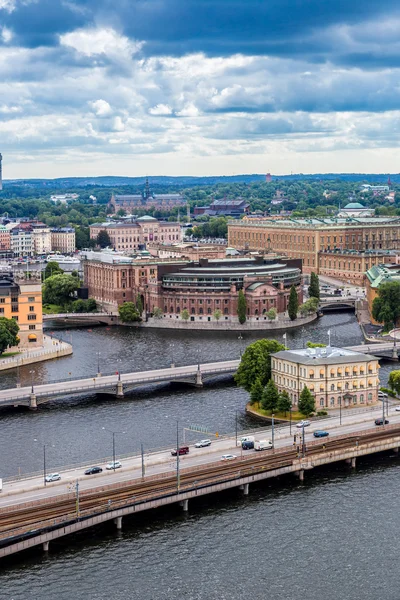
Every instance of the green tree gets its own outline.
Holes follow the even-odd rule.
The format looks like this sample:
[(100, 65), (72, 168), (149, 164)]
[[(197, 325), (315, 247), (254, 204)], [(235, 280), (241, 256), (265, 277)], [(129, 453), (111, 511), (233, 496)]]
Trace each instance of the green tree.
[(251, 389), (250, 394), (250, 405), (258, 404), (260, 406), (264, 390), (263, 386), (260, 380), (258, 378), (254, 383)]
[(235, 375), (235, 381), (237, 385), (243, 388), (249, 393), (255, 381), (258, 379), (264, 387), (271, 378), (271, 354), (284, 350), (285, 346), (275, 340), (261, 339), (249, 345), (245, 350), (242, 357), (238, 370)]
[(163, 316), (163, 312), (161, 308), (157, 307), (155, 307), (153, 311), (153, 317), (157, 319), (161, 319)]
[(183, 309), (181, 315), (182, 320), (187, 321), (188, 321), (190, 317), (189, 312), (187, 309)]
[(301, 392), (298, 405), (299, 410), (303, 415), (308, 416), (315, 411), (315, 399), (313, 395), (306, 385)]
[(391, 390), (395, 392), (398, 396), (400, 393), (400, 370), (393, 370), (389, 375), (388, 384)]
[(107, 231), (104, 229), (105, 230), (100, 230), (98, 234), (96, 239), (97, 243), (100, 247), (101, 248), (105, 248), (111, 246), (112, 244), (110, 237)]
[(296, 319), (297, 318), (298, 304), (298, 297), (296, 289), (294, 285), (292, 285), (290, 291), (288, 306), (288, 311), (289, 317), (292, 321)]
[(309, 341), (307, 341), (306, 346), (308, 348), (322, 348), (326, 347), (326, 344), (322, 343), (317, 343)]
[(43, 288), (43, 304), (55, 304), (63, 306), (73, 299), (76, 291), (80, 286), (79, 280), (71, 275), (63, 273), (63, 274), (54, 275), (45, 280)]
[(60, 268), (59, 263), (55, 261), (51, 261), (47, 263), (44, 273), (44, 280), (45, 282), (47, 278), (52, 276), (55, 275), (64, 273), (64, 270)]
[(270, 321), (272, 321), (276, 319), (277, 313), (276, 309), (272, 307), (267, 311), (266, 315)]
[(285, 416), (286, 416), (287, 411), (289, 411), (292, 405), (292, 402), (287, 391), (283, 390), (279, 395), (277, 407), (280, 412), (284, 412)]
[(218, 309), (214, 311), (213, 315), (217, 322), (219, 321), (222, 315), (222, 312)]
[(141, 320), (141, 317), (137, 309), (136, 305), (132, 302), (126, 302), (118, 307), (118, 310), (121, 321), (125, 323), (130, 322), (136, 322)]
[(309, 296), (312, 297), (319, 299), (320, 297), (320, 293), (319, 278), (317, 274), (313, 272), (311, 274), (310, 280), (310, 284), (308, 289), (309, 293)]
[(395, 327), (400, 316), (400, 282), (393, 281), (381, 284), (378, 289), (378, 295), (374, 300), (372, 306), (372, 316), (377, 321), (384, 324), (384, 330), (389, 331), (394, 325)]
[(245, 296), (242, 290), (239, 290), (238, 295), (238, 304), (237, 311), (239, 322), (240, 324), (244, 324), (246, 320), (246, 315), (247, 305)]
[(261, 405), (264, 410), (273, 412), (277, 409), (278, 405), (279, 397), (279, 393), (274, 381), (270, 379), (267, 384), (265, 388), (262, 396)]
[(15, 319), (9, 319), (2, 317), (0, 319), (0, 355), (9, 347), (19, 345), (19, 338), (18, 336), (19, 328), (18, 324)]
[(140, 315), (142, 315), (143, 311), (143, 305), (142, 300), (140, 295), (137, 295), (136, 302), (136, 307), (139, 314)]

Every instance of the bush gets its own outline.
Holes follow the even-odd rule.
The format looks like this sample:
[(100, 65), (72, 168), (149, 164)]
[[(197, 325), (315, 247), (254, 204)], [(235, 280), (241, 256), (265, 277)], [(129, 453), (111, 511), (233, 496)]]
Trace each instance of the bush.
[(392, 390), (389, 388), (384, 387), (380, 387), (380, 391), (381, 391), (388, 394), (390, 396), (394, 398), (396, 397), (396, 393)]
[(325, 410), (321, 410), (316, 412), (317, 416), (327, 416), (328, 414), (329, 413)]

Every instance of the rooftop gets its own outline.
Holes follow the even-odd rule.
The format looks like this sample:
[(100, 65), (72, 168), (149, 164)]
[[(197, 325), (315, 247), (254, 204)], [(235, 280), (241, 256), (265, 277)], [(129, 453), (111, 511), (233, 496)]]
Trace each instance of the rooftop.
[(334, 229), (340, 227), (353, 227), (357, 226), (374, 227), (384, 225), (392, 225), (396, 224), (400, 225), (400, 217), (338, 217), (336, 218), (333, 217), (329, 218), (321, 218), (297, 219), (293, 218), (285, 219), (266, 219), (258, 221), (254, 219), (250, 221), (243, 220), (239, 222), (237, 221), (229, 221), (229, 225), (243, 226), (245, 227), (280, 228), (313, 229)]
[(364, 362), (377, 359), (374, 356), (341, 348), (328, 346), (324, 348), (310, 348), (291, 350), (286, 350), (278, 352), (272, 355), (275, 358), (279, 358), (300, 364), (307, 365), (320, 365), (343, 364), (358, 362)]

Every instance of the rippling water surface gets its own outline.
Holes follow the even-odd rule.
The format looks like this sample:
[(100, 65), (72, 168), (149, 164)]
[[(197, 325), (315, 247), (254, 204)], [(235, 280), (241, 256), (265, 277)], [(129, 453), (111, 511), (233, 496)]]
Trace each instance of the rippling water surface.
[[(366, 461), (353, 473), (342, 465), (329, 471), (307, 474), (304, 486), (292, 478), (252, 488), (250, 496), (244, 499), (235, 491), (191, 505), (189, 515), (183, 516), (178, 508), (124, 521), (124, 531), (119, 535), (111, 528), (88, 532), (86, 537), (55, 544), (47, 557), (39, 550), (31, 557), (19, 557), (7, 564), (0, 575), (0, 598), (20, 600), (119, 599), (242, 599), (339, 599), (358, 600), (399, 599), (396, 569), (400, 534), (397, 516), (400, 462), (392, 457)], [(234, 431), (235, 410), (240, 409), (240, 428), (258, 426), (242, 413), (248, 395), (231, 384), (221, 383), (200, 390), (188, 388), (152, 390), (118, 401), (105, 397), (71, 398), (50, 402), (35, 413), (24, 410), (0, 411), (0, 457), (3, 476), (40, 470), (42, 466), (42, 444), (46, 442), (49, 470), (67, 464), (98, 459), (111, 453), (111, 436), (101, 428), (127, 432), (118, 436), (117, 453), (137, 451), (141, 441), (149, 448), (173, 443), (177, 418), (182, 428), (194, 422), (222, 432)], [(35, 366), (35, 381), (45, 381), (72, 376), (86, 376), (97, 371), (96, 352), (100, 352), (100, 365), (103, 372), (149, 369), (168, 366), (172, 360), (179, 365), (237, 357), (246, 344), (261, 336), (247, 334), (242, 342), (232, 333), (145, 331), (121, 328), (95, 328), (72, 331), (74, 356)], [(305, 340), (323, 340), (329, 327), (333, 333), (332, 344), (353, 345), (361, 342), (361, 334), (353, 316), (349, 312), (327, 315), (303, 331), (288, 332), (288, 346), (297, 347)], [(1, 375), (0, 386), (4, 388), (14, 384), (16, 375), (12, 372)], [(29, 382), (29, 367), (20, 371), (23, 382)], [(384, 380), (392, 365), (388, 364), (380, 371)], [(61, 333), (69, 341), (71, 332)]]

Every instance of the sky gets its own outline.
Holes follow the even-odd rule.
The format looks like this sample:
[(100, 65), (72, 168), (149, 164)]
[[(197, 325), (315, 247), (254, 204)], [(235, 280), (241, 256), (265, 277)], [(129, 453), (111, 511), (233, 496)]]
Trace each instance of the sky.
[(4, 179), (112, 175), (137, 176), (166, 175), (230, 175), (244, 173), (399, 172), (400, 94), (400, 2), (387, 0), (0, 0), (0, 151), (3, 155), (3, 175)]

